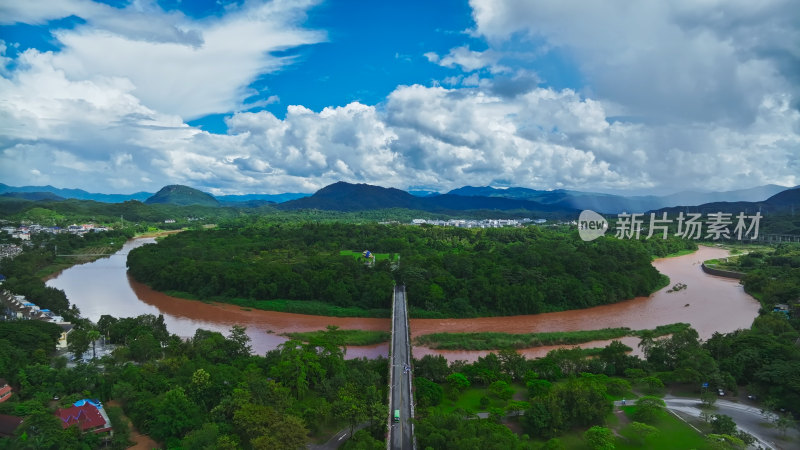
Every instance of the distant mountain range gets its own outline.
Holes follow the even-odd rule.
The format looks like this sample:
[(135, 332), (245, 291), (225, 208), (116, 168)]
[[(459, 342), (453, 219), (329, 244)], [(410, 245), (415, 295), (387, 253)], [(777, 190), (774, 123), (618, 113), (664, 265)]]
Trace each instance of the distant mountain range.
[(283, 193), (279, 194), (255, 194), (233, 195), (227, 195), (215, 196), (221, 203), (247, 203), (253, 205), (269, 203), (281, 203), (287, 201), (310, 196), (313, 194), (299, 193)]
[(0, 194), (11, 193), (41, 193), (46, 192), (54, 194), (63, 199), (69, 199), (71, 198), (85, 200), (92, 200), (107, 203), (119, 203), (130, 200), (144, 201), (154, 194), (146, 192), (139, 192), (132, 194), (110, 194), (92, 193), (79, 189), (68, 189), (56, 188), (50, 185), (44, 186), (29, 186), (15, 187), (0, 183)]
[(687, 191), (664, 196), (624, 196), (567, 190), (558, 190), (546, 191), (515, 187), (504, 189), (488, 187), (477, 187), (467, 186), (450, 191), (449, 194), (465, 196), (499, 197), (530, 200), (545, 204), (558, 204), (580, 210), (589, 209), (602, 213), (613, 214), (624, 212), (641, 212), (685, 205), (698, 205), (715, 202), (732, 202), (736, 201), (757, 202), (764, 200), (787, 189), (783, 186), (773, 185), (766, 185), (753, 188), (722, 192), (711, 192), (707, 193)]
[(65, 200), (64, 198), (49, 192), (7, 192), (0, 195), (0, 197), (12, 198), (35, 201), (61, 201)]
[(740, 201), (736, 202), (714, 202), (697, 205), (688, 205), (666, 208), (661, 208), (656, 212), (667, 212), (671, 215), (676, 214), (682, 211), (705, 214), (720, 212), (736, 214), (742, 212), (751, 215), (761, 211), (762, 214), (777, 213), (800, 213), (800, 186), (794, 188), (790, 188), (774, 195), (763, 201), (751, 202)]
[(409, 190), (408, 193), (414, 196), (419, 197), (426, 197), (435, 195), (439, 195), (440, 193), (436, 191), (424, 190)]
[(585, 209), (607, 214), (616, 214), (622, 212), (636, 212), (682, 210), (691, 205), (693, 211), (705, 212), (751, 210), (776, 211), (800, 207), (796, 201), (797, 190), (775, 185), (723, 192), (682, 192), (665, 196), (626, 196), (567, 190), (544, 191), (518, 187), (507, 188), (477, 187), (467, 186), (442, 194), (431, 191), (407, 191), (364, 184), (338, 182), (323, 188), (312, 195), (298, 193), (226, 195), (216, 197), (196, 189), (179, 185), (166, 186), (155, 194), (140, 192), (128, 195), (91, 193), (78, 189), (62, 189), (49, 186), (35, 186), (13, 187), (0, 183), (0, 195), (25, 200), (59, 201), (70, 198), (112, 203), (136, 200), (149, 204), (159, 204), (255, 207), (270, 204), (283, 210), (313, 209), (347, 211), (356, 211), (391, 208), (401, 208), (443, 213), (470, 210), (528, 211), (544, 213), (572, 213)]
[[(6, 194), (10, 197), (21, 198), (31, 200), (48, 200), (52, 201), (70, 199), (91, 200), (106, 203), (120, 203), (131, 200), (144, 202), (155, 194), (147, 192), (139, 192), (132, 194), (112, 194), (92, 193), (79, 189), (64, 189), (51, 186), (29, 186), (15, 187), (0, 183), (0, 195)], [(263, 204), (278, 203), (312, 195), (304, 193), (282, 193), (280, 194), (259, 194), (227, 195), (217, 196), (216, 199), (223, 204), (245, 203), (249, 206), (257, 206)], [(51, 193), (57, 197), (48, 198), (42, 193)], [(32, 195), (16, 195), (18, 194), (34, 194)]]
[(311, 196), (282, 203), (275, 207), (286, 210), (311, 209), (346, 211), (355, 211), (391, 208), (401, 208), (435, 212), (474, 210), (500, 210), (504, 211), (519, 210), (542, 212), (570, 212), (574, 209), (561, 203), (543, 204), (534, 201), (499, 197), (465, 196), (449, 194), (430, 195), (423, 197), (414, 196), (407, 192), (393, 188), (387, 188), (365, 184), (354, 184), (343, 182), (338, 182), (321, 189)]

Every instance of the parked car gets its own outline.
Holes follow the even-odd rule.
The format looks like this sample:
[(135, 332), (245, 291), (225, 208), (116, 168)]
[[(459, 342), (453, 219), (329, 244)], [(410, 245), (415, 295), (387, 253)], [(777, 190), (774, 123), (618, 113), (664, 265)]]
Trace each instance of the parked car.
[(720, 396), (724, 396), (725, 394), (724, 390), (720, 388), (719, 390), (718, 388), (718, 395)]

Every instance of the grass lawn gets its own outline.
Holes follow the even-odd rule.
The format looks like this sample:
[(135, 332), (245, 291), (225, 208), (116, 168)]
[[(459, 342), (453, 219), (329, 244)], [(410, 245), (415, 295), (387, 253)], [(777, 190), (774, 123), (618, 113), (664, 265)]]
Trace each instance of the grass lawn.
[[(660, 419), (653, 425), (659, 430), (657, 435), (647, 440), (644, 446), (638, 444), (629, 425), (622, 428), (619, 432), (625, 439), (621, 438), (617, 438), (615, 444), (617, 449), (623, 450), (628, 449), (639, 449), (644, 448), (656, 450), (691, 449), (703, 449), (708, 447), (704, 437), (684, 422), (669, 413), (664, 412)], [(627, 416), (631, 417), (636, 408), (635, 406), (628, 406), (622, 408)]]
[(640, 396), (631, 390), (629, 390), (621, 395), (612, 395), (607, 393), (606, 396), (610, 401), (618, 401), (624, 399), (632, 404)]
[[(509, 401), (502, 400), (490, 395), (488, 387), (482, 386), (471, 387), (462, 392), (456, 400), (452, 400), (446, 393), (440, 405), (434, 408), (443, 413), (449, 413), (458, 409), (461, 409), (472, 412), (484, 412), (491, 408), (505, 408)], [(517, 383), (509, 385), (516, 391), (512, 397), (522, 397), (527, 398), (527, 388)], [(490, 399), (489, 406), (482, 408), (480, 405), (480, 399), (486, 395)]]
[[(467, 389), (459, 395), (457, 399), (453, 400), (446, 395), (442, 402), (438, 407), (443, 412), (451, 412), (457, 409), (476, 412), (481, 411), (480, 402), (481, 398), (488, 395), (488, 390), (483, 387), (472, 387)], [(504, 402), (494, 398), (490, 397), (490, 407), (502, 407)]]

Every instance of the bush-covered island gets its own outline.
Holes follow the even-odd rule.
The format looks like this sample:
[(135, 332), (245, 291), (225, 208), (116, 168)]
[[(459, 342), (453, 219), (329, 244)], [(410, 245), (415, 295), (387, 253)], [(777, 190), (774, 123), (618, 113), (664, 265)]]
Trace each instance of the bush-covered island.
[[(696, 246), (692, 241), (670, 240), (633, 241), (602, 238), (592, 242), (582, 242), (572, 231), (533, 227), (497, 229), (463, 229), (442, 227), (336, 223), (328, 224), (304, 223), (220, 227), (214, 230), (188, 231), (165, 238), (155, 245), (146, 245), (129, 252), (128, 263), (130, 275), (156, 289), (192, 298), (218, 300), (271, 309), (269, 301), (286, 300), (348, 308), (351, 315), (388, 315), (393, 282), (406, 284), (413, 316), (464, 317), (525, 314), (584, 308), (649, 294), (667, 283), (651, 264), (652, 258)], [(341, 252), (366, 250), (391, 256), (370, 262)]]

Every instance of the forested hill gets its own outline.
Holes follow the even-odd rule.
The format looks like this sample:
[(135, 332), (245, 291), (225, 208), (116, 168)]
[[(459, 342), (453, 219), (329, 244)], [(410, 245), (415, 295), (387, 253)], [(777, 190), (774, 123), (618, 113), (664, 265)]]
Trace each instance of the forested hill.
[[(488, 315), (510, 315), (583, 308), (649, 294), (665, 281), (650, 263), (651, 257), (694, 246), (694, 242), (677, 240), (652, 240), (645, 242), (602, 238), (592, 242), (582, 242), (575, 232), (541, 229), (537, 227), (476, 230), (455, 228), (340, 224), (299, 224), (184, 232), (131, 251), (128, 257), (129, 272), (134, 278), (162, 291), (179, 291), (201, 299), (258, 301), (282, 299), (319, 302), (344, 307), (389, 311), (392, 283), (405, 283), (415, 315), (462, 317)], [(341, 255), (342, 250), (367, 251), (388, 256), (369, 265), (351, 255)], [(391, 254), (401, 255), (399, 268), (393, 266)]]
[(365, 184), (354, 184), (343, 182), (337, 182), (319, 190), (311, 196), (293, 200), (282, 203), (279, 208), (287, 210), (300, 209), (314, 209), (348, 211), (355, 211), (396, 207), (410, 209), (420, 209), (420, 198), (398, 189), (392, 188), (387, 188)]
[(494, 210), (507, 211), (516, 210), (545, 213), (557, 212), (577, 215), (578, 211), (571, 207), (558, 202), (543, 204), (535, 201), (498, 197), (466, 196), (448, 194), (419, 197), (398, 189), (362, 184), (354, 184), (343, 182), (338, 182), (320, 189), (312, 196), (282, 203), (276, 207), (284, 210), (313, 209), (343, 211), (357, 211), (388, 208), (402, 208), (436, 212), (479, 210)]
[(672, 208), (663, 208), (658, 212), (667, 212), (671, 215), (684, 211), (694, 212), (705, 214), (720, 212), (735, 214), (742, 212), (749, 214), (753, 214), (756, 212), (761, 212), (763, 216), (777, 214), (787, 214), (794, 215), (800, 212), (800, 187), (795, 187), (778, 193), (763, 201), (759, 202), (720, 202), (708, 203), (690, 207), (684, 206)]
[(63, 201), (64, 198), (52, 193), (48, 192), (7, 192), (0, 195), (3, 197), (23, 199), (27, 200), (36, 201)]
[(578, 210), (589, 209), (602, 213), (615, 214), (623, 212), (639, 211), (643, 212), (661, 208), (675, 207), (681, 205), (697, 205), (715, 202), (759, 202), (788, 189), (778, 185), (765, 185), (752, 188), (722, 192), (710, 192), (704, 193), (686, 191), (664, 196), (649, 195), (641, 196), (627, 196), (559, 189), (553, 190), (536, 190), (519, 187), (512, 187), (501, 189), (487, 186), (481, 187), (466, 186), (450, 191), (449, 194), (463, 196), (502, 197), (516, 199), (532, 200), (544, 204), (559, 203)]
[(186, 205), (215, 206), (221, 205), (218, 200), (209, 194), (190, 187), (179, 185), (170, 185), (163, 188), (144, 202), (146, 204), (163, 204)]

